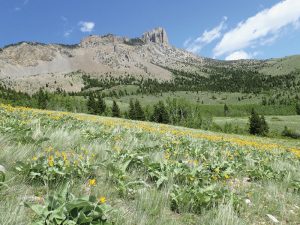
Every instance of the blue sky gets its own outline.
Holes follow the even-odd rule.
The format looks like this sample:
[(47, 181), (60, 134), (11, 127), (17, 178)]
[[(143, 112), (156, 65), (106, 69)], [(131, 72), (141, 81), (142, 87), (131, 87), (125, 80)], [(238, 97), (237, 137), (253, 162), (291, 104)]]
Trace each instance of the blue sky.
[(0, 46), (22, 41), (34, 41), (46, 43), (61, 43), (70, 44), (77, 43), (85, 36), (92, 34), (104, 34), (111, 33), (122, 36), (133, 37), (140, 36), (143, 32), (158, 26), (164, 27), (168, 34), (171, 44), (177, 47), (186, 49), (202, 56), (221, 59), (256, 58), (266, 58), (279, 57), (296, 54), (300, 54), (300, 0), (253, 0), (249, 1), (233, 0), (212, 0), (208, 1), (202, 0), (187, 0), (183, 1), (165, 0), (154, 0), (148, 1), (134, 0), (15, 0), (0, 0)]

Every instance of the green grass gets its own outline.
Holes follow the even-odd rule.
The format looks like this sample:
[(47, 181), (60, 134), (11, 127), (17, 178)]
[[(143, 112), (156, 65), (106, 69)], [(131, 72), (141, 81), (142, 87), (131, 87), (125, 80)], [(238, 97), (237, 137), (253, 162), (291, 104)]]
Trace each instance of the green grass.
[[(5, 186), (0, 186), (0, 225), (29, 224), (39, 218), (28, 208), (24, 207), (24, 202), (32, 201), (43, 206), (43, 202), (51, 192), (59, 190), (61, 183), (69, 182), (71, 186), (70, 191), (77, 197), (93, 194), (106, 197), (106, 204), (114, 209), (108, 213), (108, 223), (127, 225), (138, 224), (157, 225), (202, 224), (206, 225), (259, 224), (272, 224), (266, 214), (274, 215), (282, 224), (298, 224), (300, 216), (300, 176), (300, 161), (294, 154), (286, 151), (296, 147), (295, 141), (224, 134), (164, 125), (79, 114), (13, 108), (2, 105), (0, 109), (0, 164), (7, 169)], [(22, 162), (34, 163), (34, 157), (46, 154), (53, 156), (55, 166), (61, 158), (55, 154), (65, 151), (74, 152), (75, 156), (94, 154), (94, 161), (98, 166), (93, 173), (88, 172), (82, 177), (73, 176), (55, 181), (52, 185), (29, 179), (28, 175), (18, 173), (14, 168)], [(88, 185), (90, 177), (96, 178), (96, 185), (92, 187)], [(54, 150), (43, 152), (51, 146)], [(46, 156), (45, 168), (49, 168)], [(244, 203), (248, 198), (252, 204)], [(300, 156), (299, 151), (293, 150)]]
[[(300, 116), (295, 115), (293, 116), (276, 116), (272, 115), (274, 116), (267, 116), (265, 117), (270, 129), (270, 132), (279, 136), (284, 129), (285, 125), (286, 126), (294, 131), (298, 133), (300, 133)], [(227, 124), (231, 124), (234, 126), (238, 126), (243, 129), (246, 130), (248, 129), (249, 118), (247, 117), (214, 117), (213, 120), (215, 123), (223, 127), (227, 122)]]
[[(177, 91), (175, 92), (165, 92), (161, 94), (153, 95), (149, 94), (141, 95), (142, 94), (137, 95), (133, 95), (121, 97), (118, 101), (129, 103), (131, 98), (138, 99), (145, 105), (154, 104), (161, 100), (164, 100), (168, 98), (176, 98), (185, 100), (191, 103), (197, 103), (202, 104), (202, 100), (204, 105), (213, 105), (233, 104), (241, 105), (244, 104), (257, 104), (261, 103), (261, 99), (263, 95), (258, 95), (256, 96), (252, 94), (233, 93), (229, 93), (217, 92), (216, 93), (210, 92), (195, 92)], [(240, 96), (241, 101), (237, 101)]]

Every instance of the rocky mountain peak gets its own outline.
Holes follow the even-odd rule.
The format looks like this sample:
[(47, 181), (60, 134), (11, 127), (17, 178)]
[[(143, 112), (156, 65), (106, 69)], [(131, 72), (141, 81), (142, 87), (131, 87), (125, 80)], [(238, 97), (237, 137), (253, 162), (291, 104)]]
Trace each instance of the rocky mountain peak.
[(168, 37), (166, 32), (164, 28), (160, 27), (159, 27), (144, 33), (142, 37), (142, 40), (147, 43), (151, 42), (164, 45), (169, 45)]

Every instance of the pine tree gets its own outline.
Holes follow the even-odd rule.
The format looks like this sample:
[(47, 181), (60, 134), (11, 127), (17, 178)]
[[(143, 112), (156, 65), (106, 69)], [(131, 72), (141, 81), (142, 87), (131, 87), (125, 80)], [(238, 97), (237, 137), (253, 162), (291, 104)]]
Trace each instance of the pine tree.
[(145, 114), (141, 106), (139, 101), (136, 99), (134, 107), (135, 111), (136, 120), (144, 121), (145, 119)]
[(264, 116), (262, 115), (260, 118), (260, 132), (259, 134), (263, 136), (266, 136), (267, 135), (269, 131), (269, 127), (266, 121)]
[(136, 118), (136, 114), (135, 105), (132, 99), (130, 99), (129, 108), (129, 112), (128, 113), (129, 119), (135, 120)]
[(152, 121), (160, 123), (166, 123), (166, 124), (170, 122), (169, 117), (169, 115), (163, 102), (161, 101), (159, 101), (158, 104), (154, 105), (154, 111), (151, 118)]
[(97, 96), (98, 100), (96, 102), (96, 114), (102, 115), (105, 111), (106, 109), (106, 104), (104, 100), (101, 95), (99, 95)]
[(224, 108), (224, 115), (227, 116), (229, 112), (229, 108), (225, 103)]
[(88, 111), (88, 112), (92, 114), (96, 114), (97, 113), (96, 106), (96, 102), (95, 98), (93, 94), (90, 94), (88, 97), (87, 105)]
[(112, 117), (120, 117), (120, 110), (118, 105), (114, 99), (112, 109)]
[(255, 108), (252, 108), (251, 115), (249, 119), (249, 133), (253, 135), (256, 135), (260, 133), (260, 118), (259, 116), (254, 109)]
[(49, 98), (46, 92), (44, 92), (40, 87), (40, 89), (37, 95), (37, 100), (38, 108), (42, 109), (46, 109)]
[(298, 102), (296, 105), (296, 111), (297, 115), (300, 115), (300, 104)]
[(264, 116), (263, 115), (261, 116), (258, 115), (252, 107), (251, 115), (249, 119), (249, 133), (253, 135), (259, 135), (263, 136), (267, 135), (269, 131), (269, 127), (266, 121)]

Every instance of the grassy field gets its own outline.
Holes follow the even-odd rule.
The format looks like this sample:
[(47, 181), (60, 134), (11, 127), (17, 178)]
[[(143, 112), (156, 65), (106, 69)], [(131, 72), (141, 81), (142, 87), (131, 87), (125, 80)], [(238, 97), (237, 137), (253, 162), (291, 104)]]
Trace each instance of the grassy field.
[(6, 170), (0, 173), (0, 225), (45, 224), (128, 224), (151, 225), (166, 224), (180, 225), (193, 224), (218, 225), (251, 224), (271, 224), (276, 220), (281, 224), (299, 224), (300, 212), (300, 147), (297, 141), (222, 134), (146, 122), (141, 122), (79, 114), (18, 108), (0, 105), (0, 163)]
[[(284, 128), (286, 126), (294, 131), (298, 133), (300, 133), (300, 116), (294, 115), (296, 116), (267, 116), (265, 117), (270, 129), (271, 134), (275, 134), (280, 135)], [(248, 129), (249, 118), (247, 117), (236, 117), (232, 118), (228, 117), (214, 117), (213, 121), (217, 124), (223, 127), (227, 122), (227, 124), (231, 124), (234, 126), (238, 126), (246, 130)]]

